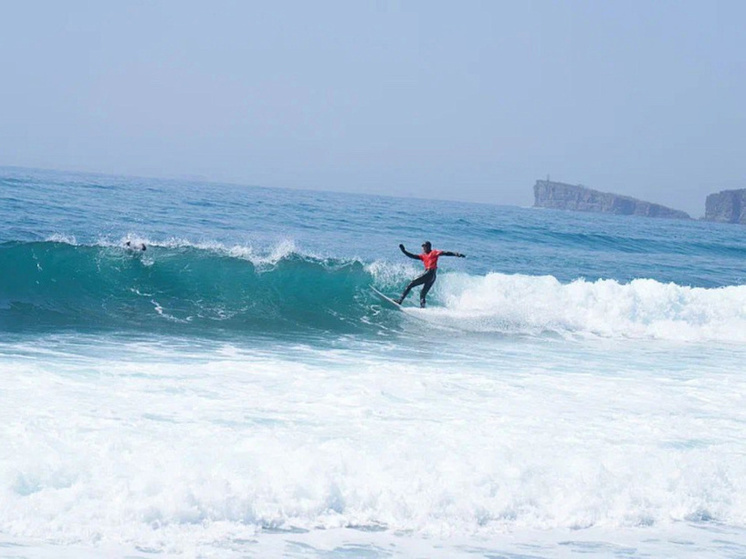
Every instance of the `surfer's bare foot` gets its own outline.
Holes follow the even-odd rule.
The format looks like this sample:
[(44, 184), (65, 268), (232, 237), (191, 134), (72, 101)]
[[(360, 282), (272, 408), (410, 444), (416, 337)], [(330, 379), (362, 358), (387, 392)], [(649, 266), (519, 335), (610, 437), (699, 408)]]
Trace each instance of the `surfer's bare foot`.
[(395, 301), (395, 302), (400, 305), (402, 304), (403, 300), (402, 298), (398, 298), (393, 300)]

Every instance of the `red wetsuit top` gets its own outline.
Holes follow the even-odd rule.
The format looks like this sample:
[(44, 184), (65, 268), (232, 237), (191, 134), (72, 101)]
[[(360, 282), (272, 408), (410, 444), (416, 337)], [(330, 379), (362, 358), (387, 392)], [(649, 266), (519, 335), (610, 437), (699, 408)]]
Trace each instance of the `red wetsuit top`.
[(440, 250), (432, 250), (428, 253), (423, 253), (418, 256), (423, 262), (426, 270), (433, 270), (437, 269), (437, 263), (439, 256), (444, 252)]

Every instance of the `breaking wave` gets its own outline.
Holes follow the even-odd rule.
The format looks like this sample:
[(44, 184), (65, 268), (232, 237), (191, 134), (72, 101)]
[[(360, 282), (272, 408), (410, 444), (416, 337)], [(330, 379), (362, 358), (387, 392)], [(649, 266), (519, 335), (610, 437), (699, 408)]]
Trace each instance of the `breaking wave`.
[(481, 276), (444, 272), (431, 295), (431, 309), (411, 309), (404, 315), (383, 310), (367, 286), (373, 285), (392, 294), (398, 293), (416, 269), (399, 264), (319, 257), (298, 252), (292, 243), (281, 244), (265, 254), (251, 248), (174, 241), (150, 245), (146, 252), (123, 250), (122, 243), (76, 244), (73, 239), (58, 238), (41, 242), (11, 242), (0, 245), (0, 331), (69, 328), (87, 331), (103, 330), (184, 331), (195, 333), (217, 329), (261, 333), (300, 331), (340, 333), (378, 330), (381, 326), (408, 328), (407, 316), (415, 316), (436, 327), (446, 327), (465, 332), (535, 335), (551, 332), (562, 335), (732, 341), (746, 341), (746, 286), (696, 288), (641, 278), (627, 283), (610, 280), (560, 282), (554, 277), (491, 273)]

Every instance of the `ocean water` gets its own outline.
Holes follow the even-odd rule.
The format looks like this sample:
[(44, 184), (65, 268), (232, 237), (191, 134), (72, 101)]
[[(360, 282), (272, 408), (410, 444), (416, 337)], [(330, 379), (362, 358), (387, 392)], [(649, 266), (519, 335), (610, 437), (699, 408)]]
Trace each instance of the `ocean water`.
[[(746, 557), (746, 236), (742, 227), (708, 223), (569, 213), (536, 209), (5, 168), (0, 168), (0, 557), (312, 557), (325, 558)], [(416, 291), (405, 313), (381, 305), (369, 285), (395, 296), (421, 269), (397, 250), (400, 242), (415, 252), (425, 239), (439, 248), (467, 253), (467, 259), (444, 258), (426, 310), (416, 309)], [(125, 242), (146, 243), (146, 252), (126, 251)]]

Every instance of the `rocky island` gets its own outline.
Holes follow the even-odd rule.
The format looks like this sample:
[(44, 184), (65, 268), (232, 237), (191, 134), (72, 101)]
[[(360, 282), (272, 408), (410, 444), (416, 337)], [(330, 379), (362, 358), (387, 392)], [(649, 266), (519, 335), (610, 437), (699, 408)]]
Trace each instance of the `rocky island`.
[(535, 200), (534, 207), (590, 212), (608, 213), (620, 215), (633, 215), (681, 219), (691, 219), (687, 213), (657, 204), (639, 200), (631, 197), (602, 192), (578, 185), (573, 185), (545, 180), (537, 180), (534, 189)]
[(708, 195), (706, 199), (705, 220), (720, 222), (746, 224), (746, 189), (740, 189), (736, 190), (727, 190)]

